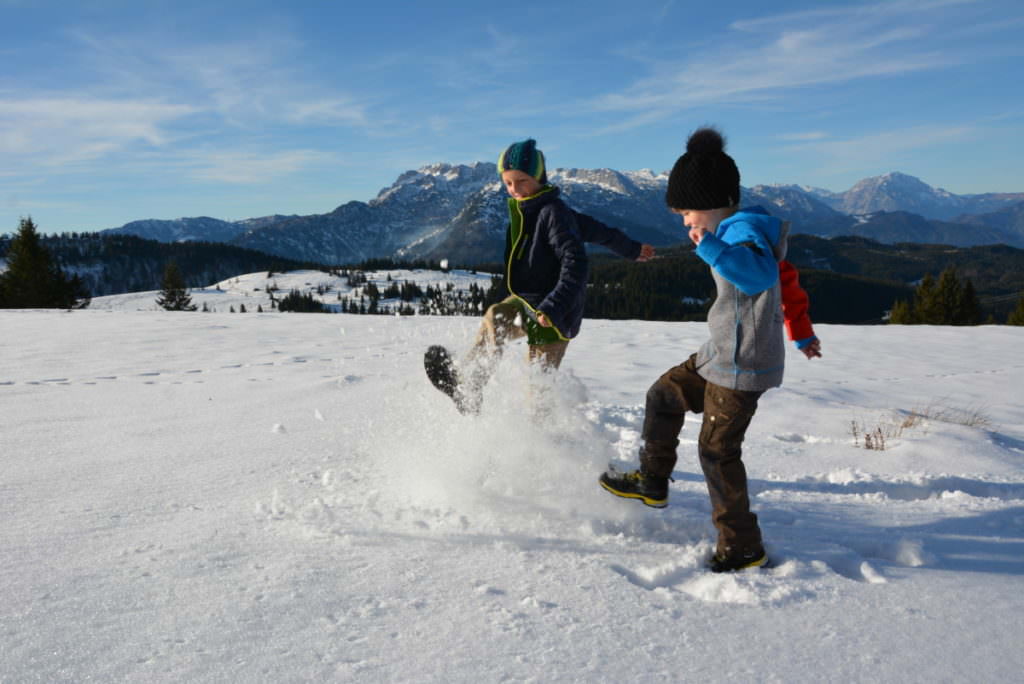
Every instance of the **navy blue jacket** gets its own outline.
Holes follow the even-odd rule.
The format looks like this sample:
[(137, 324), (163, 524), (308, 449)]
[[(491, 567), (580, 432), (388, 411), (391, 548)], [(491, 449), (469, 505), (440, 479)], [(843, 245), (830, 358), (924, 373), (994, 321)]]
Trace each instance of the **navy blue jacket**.
[(580, 234), (585, 242), (598, 244), (611, 250), (623, 257), (630, 260), (635, 260), (641, 255), (642, 243), (635, 241), (619, 230), (611, 227), (592, 217), (572, 210), (575, 216)]
[(588, 274), (588, 259), (583, 242), (593, 242), (607, 247), (627, 258), (634, 259), (640, 254), (641, 244), (585, 214), (577, 214), (560, 199), (558, 187), (547, 186), (538, 194), (523, 200), (508, 198), (510, 221), (507, 233), (505, 254), (506, 282), (509, 291), (523, 300), (536, 312), (544, 312), (564, 340), (578, 335), (583, 314)]
[(506, 237), (505, 261), (506, 269), (506, 284), (510, 292), (525, 301), (534, 312), (542, 312), (547, 316), (562, 338), (570, 339), (578, 333), (583, 313), (588, 272), (588, 262), (583, 241), (578, 229), (574, 213), (559, 197), (559, 188), (547, 185), (539, 194), (522, 200), (508, 198), (510, 221)]

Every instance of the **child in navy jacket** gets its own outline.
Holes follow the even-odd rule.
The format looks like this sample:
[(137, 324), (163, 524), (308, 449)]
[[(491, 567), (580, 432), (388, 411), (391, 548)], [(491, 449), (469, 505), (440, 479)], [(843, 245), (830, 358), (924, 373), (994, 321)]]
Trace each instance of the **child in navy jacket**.
[(426, 361), (427, 371), (435, 385), (450, 395), (463, 413), (474, 413), (479, 410), (482, 390), (505, 343), (523, 336), (527, 338), (529, 359), (554, 369), (560, 365), (569, 342), (581, 329), (589, 265), (584, 242), (599, 243), (627, 258), (645, 262), (654, 256), (654, 247), (633, 240), (621, 232), (568, 207), (560, 197), (559, 188), (548, 183), (544, 156), (532, 139), (509, 145), (498, 159), (498, 171), (509, 196), (507, 201), (509, 217), (504, 258), (505, 282), (510, 296), (487, 309), (475, 343), (457, 373), (446, 350), (437, 346), (430, 349)]

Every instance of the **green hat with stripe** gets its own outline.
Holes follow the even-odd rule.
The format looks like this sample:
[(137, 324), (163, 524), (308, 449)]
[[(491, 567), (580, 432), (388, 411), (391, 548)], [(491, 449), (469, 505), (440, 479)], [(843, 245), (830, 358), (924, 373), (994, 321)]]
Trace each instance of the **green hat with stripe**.
[(547, 179), (544, 155), (536, 146), (536, 142), (533, 138), (511, 144), (499, 157), (497, 167), (499, 175), (507, 170), (519, 170), (533, 177), (541, 184), (547, 184)]

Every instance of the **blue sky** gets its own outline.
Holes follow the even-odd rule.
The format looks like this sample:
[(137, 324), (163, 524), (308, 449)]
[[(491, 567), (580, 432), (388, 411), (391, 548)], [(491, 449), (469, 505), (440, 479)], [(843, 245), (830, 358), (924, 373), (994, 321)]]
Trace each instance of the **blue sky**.
[(508, 142), (534, 136), (553, 167), (668, 170), (694, 128), (711, 122), (723, 129), (745, 185), (792, 182), (843, 191), (862, 178), (899, 170), (955, 193), (1024, 192), (1024, 39), (1024, 4), (1017, 0), (897, 0), (889, 2), (689, 2), (679, 1), (453, 2), (193, 2), (0, 0), (0, 232), (14, 232), (19, 218), (30, 214), (44, 232), (104, 229), (138, 219), (205, 215), (230, 220), (266, 215), (324, 213), (349, 200), (369, 200), (404, 171), (435, 162), (493, 161)]

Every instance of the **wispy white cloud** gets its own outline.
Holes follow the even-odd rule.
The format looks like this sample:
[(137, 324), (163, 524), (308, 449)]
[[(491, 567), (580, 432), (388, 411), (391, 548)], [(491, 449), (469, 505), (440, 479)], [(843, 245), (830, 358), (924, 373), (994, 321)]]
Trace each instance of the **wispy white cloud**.
[[(318, 126), (337, 126), (368, 130), (376, 124), (369, 101), (317, 80), (301, 70), (303, 44), (287, 35), (252, 36), (241, 42), (185, 44), (142, 35), (98, 35), (81, 28), (65, 32), (66, 61), (72, 65), (65, 88), (50, 82), (48, 91), (34, 87), (34, 79), (6, 77), (9, 87), (0, 91), (0, 156), (18, 160), (22, 174), (45, 173), (62, 166), (68, 171), (84, 169), (83, 163), (114, 158), (127, 167), (135, 160), (151, 167), (159, 156), (172, 168), (181, 156), (194, 151), (206, 160), (193, 168), (192, 177), (228, 183), (250, 183), (292, 172), (316, 160), (317, 155), (284, 140)], [(263, 143), (264, 150), (245, 154), (234, 152), (237, 147), (253, 149)]]
[(791, 142), (803, 142), (823, 140), (829, 137), (828, 133), (821, 131), (808, 131), (804, 132), (801, 132), (776, 135), (776, 138), (782, 141)]
[(267, 125), (321, 123), (359, 127), (371, 125), (367, 102), (351, 93), (345, 92), (314, 76), (302, 56), (306, 47), (301, 40), (285, 33), (249, 35), (245, 40), (179, 44), (146, 37), (132, 36), (102, 39), (84, 30), (69, 33), (87, 52), (87, 60), (103, 86), (114, 90), (149, 93), (169, 100), (187, 102), (215, 116), (224, 124), (243, 128)]
[(195, 114), (198, 110), (190, 105), (168, 104), (155, 101), (93, 98), (85, 96), (61, 95), (57, 96), (41, 96), (25, 99), (0, 98), (0, 154), (26, 162), (49, 166), (92, 160), (139, 143), (154, 147), (165, 145), (171, 137), (166, 128), (169, 124)]
[(197, 180), (251, 185), (264, 184), (304, 170), (311, 166), (324, 163), (330, 160), (330, 156), (315, 150), (292, 150), (265, 154), (254, 152), (212, 152), (208, 154), (198, 153), (183, 163), (191, 168), (190, 175)]
[(917, 15), (926, 19), (944, 8), (955, 6), (977, 5), (984, 0), (888, 0), (874, 4), (854, 5), (836, 5), (796, 11), (756, 18), (748, 18), (732, 22), (730, 26), (738, 31), (755, 32), (808, 23), (843, 24), (853, 21), (869, 21), (882, 26), (910, 15)]
[(311, 100), (299, 102), (287, 107), (285, 114), (287, 120), (300, 124), (308, 123), (345, 124), (360, 127), (369, 125), (370, 121), (366, 105), (347, 98), (330, 98), (321, 100)]
[(803, 159), (817, 160), (818, 168), (811, 171), (820, 174), (838, 174), (866, 169), (889, 169), (894, 162), (901, 160), (903, 155), (921, 150), (927, 150), (940, 145), (968, 140), (980, 134), (980, 130), (971, 124), (952, 126), (927, 125), (886, 131), (851, 137), (813, 139), (795, 142), (784, 149), (801, 155)]
[(597, 112), (621, 112), (631, 115), (618, 128), (640, 125), (688, 109), (713, 104), (782, 100), (797, 89), (845, 82), (868, 77), (886, 77), (944, 68), (969, 58), (943, 39), (943, 33), (955, 28), (948, 18), (942, 25), (935, 10), (942, 6), (970, 4), (969, 0), (908, 0), (865, 6), (847, 6), (776, 15), (734, 22), (728, 28), (731, 34), (719, 36), (676, 60), (662, 60), (651, 67), (651, 73), (621, 91), (608, 93), (588, 103)]

